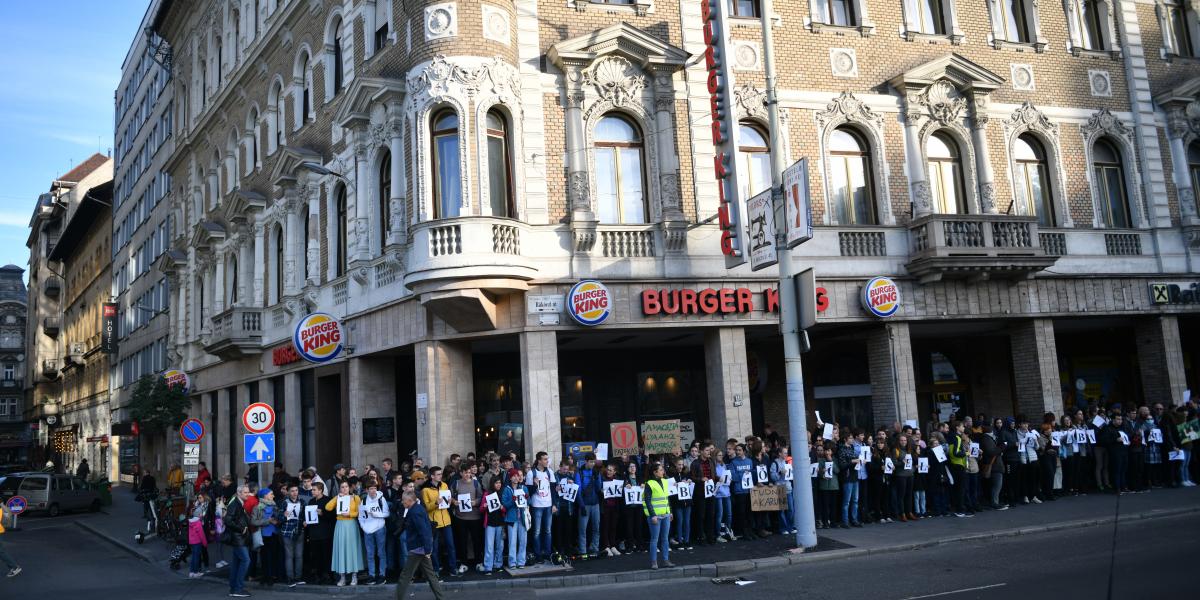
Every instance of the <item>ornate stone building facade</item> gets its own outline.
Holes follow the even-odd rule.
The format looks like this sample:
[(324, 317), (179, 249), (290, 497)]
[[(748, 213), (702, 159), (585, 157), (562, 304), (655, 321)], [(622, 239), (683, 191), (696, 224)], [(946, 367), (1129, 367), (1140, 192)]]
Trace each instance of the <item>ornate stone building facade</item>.
[[(771, 271), (726, 270), (721, 252), (701, 2), (684, 0), (212, 1), (163, 3), (152, 26), (173, 49), (175, 151), (169, 161), (174, 244), (158, 265), (172, 282), (170, 360), (193, 376), (196, 415), (211, 423), (210, 466), (239, 471), (237, 414), (251, 401), (272, 402), (282, 417), (279, 453), (290, 467), (364, 461), (415, 449), (432, 457), (495, 446), (498, 432), (521, 426), (527, 451), (607, 438), (609, 422), (661, 417), (693, 422), (697, 434), (722, 439), (786, 417)], [(823, 413), (858, 426), (969, 413), (1037, 415), (1097, 401), (1177, 400), (1196, 378), (1182, 348), (1199, 339), (1192, 291), (1197, 229), (1193, 124), (1200, 66), (1188, 37), (1196, 20), (1190, 7), (1165, 2), (1069, 0), (1058, 5), (1028, 1), (822, 0), (774, 3), (774, 28), (785, 128), (773, 149), (767, 129), (758, 1), (733, 0), (729, 24), (743, 196), (769, 187), (769, 152), (808, 159), (815, 239), (795, 249), (797, 262), (815, 268), (824, 306), (806, 359), (810, 399)], [(295, 362), (287, 347), (298, 319), (315, 310), (334, 314), (345, 325), (347, 353), (321, 366)], [(612, 313), (601, 327), (575, 327), (553, 302), (581, 278), (602, 280), (612, 293)], [(693, 293), (730, 288), (754, 301), (704, 310), (646, 304), (656, 291)], [(901, 292), (901, 309), (883, 320), (860, 308), (863, 283), (877, 275), (893, 277)]]

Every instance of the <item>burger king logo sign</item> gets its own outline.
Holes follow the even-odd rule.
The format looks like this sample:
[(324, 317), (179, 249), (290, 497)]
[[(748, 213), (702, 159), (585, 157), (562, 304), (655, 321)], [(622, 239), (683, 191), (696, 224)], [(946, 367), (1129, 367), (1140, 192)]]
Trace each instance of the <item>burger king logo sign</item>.
[(574, 285), (566, 296), (567, 309), (571, 317), (580, 324), (586, 326), (595, 326), (604, 322), (611, 315), (611, 293), (602, 283), (592, 280), (585, 280)]
[(293, 338), (293, 342), (296, 350), (299, 355), (310, 362), (321, 363), (329, 361), (337, 357), (343, 349), (343, 334), (341, 324), (332, 316), (325, 313), (314, 313), (305, 317), (297, 324)]
[(167, 387), (172, 388), (178, 387), (186, 394), (190, 389), (190, 378), (186, 373), (180, 370), (173, 369), (165, 371), (161, 375)]
[(874, 277), (864, 286), (861, 299), (864, 309), (878, 317), (889, 317), (895, 314), (900, 306), (900, 295), (898, 285), (888, 277)]

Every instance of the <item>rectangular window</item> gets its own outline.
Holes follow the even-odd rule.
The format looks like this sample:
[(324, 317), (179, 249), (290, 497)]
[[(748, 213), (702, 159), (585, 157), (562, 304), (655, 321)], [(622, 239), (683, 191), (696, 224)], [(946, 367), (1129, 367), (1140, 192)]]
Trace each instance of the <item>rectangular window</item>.
[(15, 365), (11, 363), (6, 363), (4, 366), (3, 377), (5, 381), (12, 381), (15, 376)]
[(761, 18), (760, 6), (758, 0), (732, 0), (732, 15), (736, 17), (753, 18)]
[(1006, 41), (1018, 43), (1029, 43), (1032, 37), (1028, 30), (1028, 21), (1025, 0), (1000, 0), (999, 4), (1001, 10), (1005, 36)]

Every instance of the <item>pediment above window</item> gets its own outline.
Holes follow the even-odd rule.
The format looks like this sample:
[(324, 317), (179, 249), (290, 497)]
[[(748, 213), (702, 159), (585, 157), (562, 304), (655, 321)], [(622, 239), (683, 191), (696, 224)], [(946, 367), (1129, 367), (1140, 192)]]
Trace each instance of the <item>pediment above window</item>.
[(1004, 84), (1005, 78), (955, 53), (950, 53), (942, 57), (908, 70), (890, 80), (890, 85), (903, 92), (914, 90), (923, 90), (936, 82), (945, 81), (949, 83), (960, 92), (976, 94), (988, 94)]
[(196, 225), (193, 232), (191, 245), (195, 248), (199, 250), (212, 248), (219, 243), (225, 240), (226, 236), (226, 231), (225, 226), (220, 223), (209, 220), (204, 220)]
[(305, 163), (313, 163), (320, 165), (324, 162), (321, 154), (311, 149), (284, 145), (281, 149), (279, 157), (271, 173), (270, 180), (274, 186), (283, 186), (295, 184), (302, 169), (301, 165)]
[(665, 70), (682, 69), (690, 55), (686, 52), (627, 23), (623, 22), (582, 36), (563, 41), (551, 46), (548, 56), (552, 63), (565, 71), (588, 65), (602, 57), (611, 55), (622, 56), (643, 69), (669, 67)]
[(403, 81), (375, 78), (358, 77), (354, 79), (347, 90), (346, 95), (334, 116), (334, 122), (340, 126), (350, 128), (358, 124), (365, 125), (370, 122), (371, 111), (373, 106), (382, 105), (386, 106), (390, 104), (400, 106), (406, 93)]
[(266, 207), (266, 198), (263, 194), (250, 190), (244, 190), (238, 187), (230, 196), (223, 206), (223, 216), (227, 222), (235, 223), (249, 220), (253, 214), (260, 211)]

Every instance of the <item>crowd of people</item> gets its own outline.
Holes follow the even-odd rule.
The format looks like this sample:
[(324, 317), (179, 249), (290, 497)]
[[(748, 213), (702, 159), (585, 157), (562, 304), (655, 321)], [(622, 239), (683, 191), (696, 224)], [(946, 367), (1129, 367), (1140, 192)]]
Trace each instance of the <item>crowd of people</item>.
[[(342, 586), (399, 581), (402, 591), (419, 570), (441, 598), (439, 576), (459, 577), (473, 569), (484, 576), (540, 564), (647, 552), (650, 568), (671, 567), (670, 551), (797, 532), (791, 509), (794, 477), (811, 477), (817, 528), (859, 527), (867, 523), (909, 522), (939, 516), (968, 517), (981, 510), (1001, 510), (1089, 492), (1140, 492), (1156, 486), (1190, 486), (1190, 443), (1175, 426), (1197, 418), (1194, 407), (1166, 410), (1158, 404), (1129, 411), (1088, 409), (1059, 417), (1048, 413), (1036, 424), (1021, 416), (988, 420), (983, 415), (927, 425), (925, 429), (899, 424), (872, 432), (819, 422), (808, 439), (809, 473), (794, 473), (788, 442), (768, 426), (763, 435), (725, 442), (697, 441), (680, 455), (634, 455), (598, 460), (594, 453), (566, 457), (553, 468), (545, 451), (523, 463), (516, 452), (451, 455), (443, 466), (429, 465), (421, 458), (357, 468), (339, 464), (323, 477), (314, 467), (292, 474), (277, 463), (269, 484), (259, 489), (252, 480), (238, 484), (230, 474), (213, 481), (202, 464), (190, 509), (191, 577), (201, 577), (213, 557), (216, 569), (229, 565), (230, 595), (244, 596), (247, 576), (261, 585), (318, 583)], [(768, 485), (787, 500), (784, 510), (752, 510), (752, 492)]]

